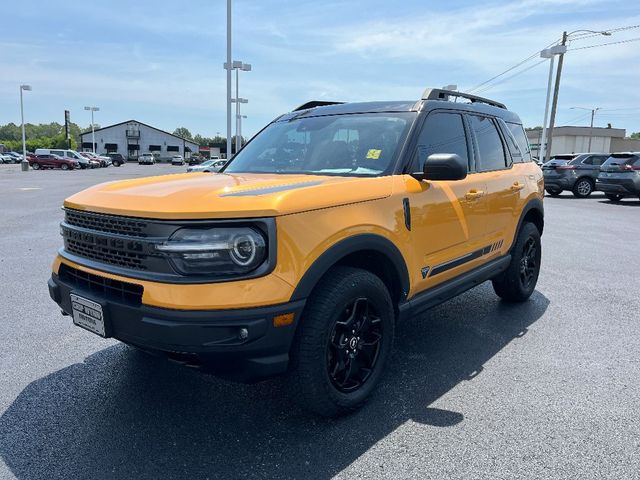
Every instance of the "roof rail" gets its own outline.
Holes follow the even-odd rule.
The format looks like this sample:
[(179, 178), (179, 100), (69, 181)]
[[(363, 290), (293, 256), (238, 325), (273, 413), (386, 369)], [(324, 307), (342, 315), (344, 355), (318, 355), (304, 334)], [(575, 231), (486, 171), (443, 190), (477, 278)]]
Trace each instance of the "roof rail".
[(341, 104), (345, 103), (346, 102), (332, 101), (319, 101), (313, 100), (315, 101), (310, 101), (304, 104), (299, 106), (292, 111), (299, 111), (317, 107), (322, 106)]
[(485, 98), (461, 92), (441, 89), (427, 88), (422, 95), (422, 100), (434, 100), (449, 101), (449, 97), (459, 97), (468, 99), (473, 103), (482, 103), (504, 109), (508, 108), (502, 103)]

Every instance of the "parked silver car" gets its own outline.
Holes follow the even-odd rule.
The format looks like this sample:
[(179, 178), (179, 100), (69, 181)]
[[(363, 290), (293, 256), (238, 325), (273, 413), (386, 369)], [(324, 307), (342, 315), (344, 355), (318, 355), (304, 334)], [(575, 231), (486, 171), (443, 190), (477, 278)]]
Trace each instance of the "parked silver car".
[(210, 160), (206, 161), (199, 165), (191, 166), (187, 168), (187, 172), (217, 172), (221, 170), (227, 162), (226, 160), (217, 160), (213, 159), (215, 160)]

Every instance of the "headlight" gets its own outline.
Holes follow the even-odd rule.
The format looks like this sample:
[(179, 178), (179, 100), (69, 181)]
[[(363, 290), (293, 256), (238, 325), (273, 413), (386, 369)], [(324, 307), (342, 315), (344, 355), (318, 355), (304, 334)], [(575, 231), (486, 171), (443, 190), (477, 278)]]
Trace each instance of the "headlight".
[(245, 274), (257, 268), (265, 261), (267, 254), (266, 243), (262, 234), (254, 229), (247, 227), (238, 228), (210, 228), (206, 229), (184, 228), (177, 231), (164, 243), (155, 246), (157, 250), (168, 255), (175, 269), (182, 274), (189, 275), (224, 275)]

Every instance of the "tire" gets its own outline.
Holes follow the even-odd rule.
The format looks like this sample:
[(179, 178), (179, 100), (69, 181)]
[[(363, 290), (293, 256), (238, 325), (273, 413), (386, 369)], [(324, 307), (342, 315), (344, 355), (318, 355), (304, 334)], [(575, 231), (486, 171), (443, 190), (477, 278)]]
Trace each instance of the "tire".
[(578, 198), (584, 198), (588, 197), (592, 193), (594, 189), (594, 185), (592, 180), (588, 178), (581, 178), (576, 181), (572, 190), (573, 195)]
[(32, 168), (35, 170), (39, 170), (41, 168), (40, 164), (36, 163), (33, 163)]
[(67, 164), (62, 164), (61, 167), (61, 169), (66, 171), (67, 169), (68, 171), (69, 167)]
[(121, 163), (120, 165), (120, 162), (116, 161), (117, 162), (113, 162), (112, 165), (115, 167), (120, 167)]
[(560, 195), (562, 192), (562, 190), (558, 190), (549, 188), (544, 190), (551, 196), (555, 197)]
[(611, 201), (614, 202), (618, 202), (622, 200), (623, 196), (624, 195), (616, 194), (605, 194), (606, 198)]
[(522, 225), (511, 254), (511, 261), (506, 271), (494, 278), (492, 282), (495, 293), (504, 300), (508, 302), (522, 302), (527, 300), (535, 289), (539, 273), (541, 258), (541, 249), (540, 234), (536, 226), (532, 223), (527, 222)]
[[(361, 407), (372, 392), (380, 378), (386, 361), (392, 348), (395, 322), (392, 300), (383, 282), (375, 275), (365, 270), (348, 267), (335, 267), (329, 271), (317, 286), (309, 299), (292, 345), (289, 381), (292, 393), (303, 408), (325, 417), (334, 417), (354, 411)], [(360, 369), (354, 374), (352, 365)]]

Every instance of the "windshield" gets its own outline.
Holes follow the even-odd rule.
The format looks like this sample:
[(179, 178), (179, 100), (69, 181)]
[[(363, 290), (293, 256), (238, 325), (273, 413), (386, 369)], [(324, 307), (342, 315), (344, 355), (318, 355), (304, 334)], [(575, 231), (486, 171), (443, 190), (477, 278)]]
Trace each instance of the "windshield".
[(216, 161), (212, 160), (207, 160), (199, 165), (204, 167), (214, 165), (212, 164)]
[(357, 176), (375, 176), (390, 173), (392, 166), (416, 113), (405, 112), (403, 113), (384, 113), (341, 115), (310, 117), (272, 123), (258, 135), (237, 154), (224, 170), (225, 173), (296, 173), (326, 175)]

